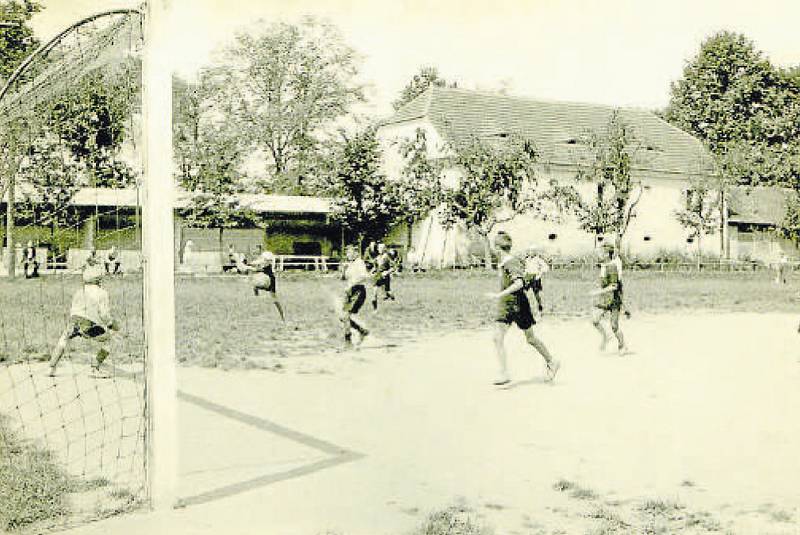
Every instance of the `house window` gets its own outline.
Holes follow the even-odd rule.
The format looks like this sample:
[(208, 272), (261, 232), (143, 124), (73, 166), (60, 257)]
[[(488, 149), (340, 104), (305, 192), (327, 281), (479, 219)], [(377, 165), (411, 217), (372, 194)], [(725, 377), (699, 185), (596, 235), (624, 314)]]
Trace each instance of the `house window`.
[(692, 244), (694, 242), (694, 238), (690, 237), (685, 241), (689, 244)]
[(553, 241), (557, 239), (557, 234), (553, 233), (550, 233), (548, 236), (548, 240)]
[(647, 242), (651, 241), (651, 236), (647, 235), (646, 234), (643, 238), (644, 241)]
[(604, 236), (598, 236), (597, 238), (597, 242), (600, 243), (602, 243), (604, 240)]

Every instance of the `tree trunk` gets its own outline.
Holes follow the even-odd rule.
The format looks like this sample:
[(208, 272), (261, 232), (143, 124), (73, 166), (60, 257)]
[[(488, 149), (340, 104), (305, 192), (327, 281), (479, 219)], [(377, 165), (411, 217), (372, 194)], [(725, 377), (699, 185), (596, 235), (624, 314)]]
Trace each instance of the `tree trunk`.
[(490, 240), (487, 234), (486, 236), (482, 236), (484, 249), (484, 254), (485, 270), (492, 270), (492, 256)]
[(721, 199), (719, 205), (720, 225), (719, 229), (720, 239), (720, 258), (730, 259), (730, 253), (726, 238), (727, 230), (727, 220), (725, 195), (721, 191), (720, 195)]
[(84, 249), (90, 249), (94, 246), (95, 238), (95, 221), (96, 223), (95, 215), (90, 215), (84, 222)]
[(407, 223), (407, 250), (411, 248), (413, 245), (413, 225), (414, 221), (412, 220), (408, 220)]
[(702, 242), (701, 233), (697, 233), (697, 267), (698, 273), (701, 269), (701, 264), (702, 246)]
[(12, 174), (9, 179), (8, 193), (8, 200), (6, 208), (6, 251), (7, 273), (9, 278), (14, 278), (15, 274), (16, 260), (16, 252), (13, 241), (14, 227), (14, 214), (15, 192), (15, 179)]
[(223, 227), (219, 227), (218, 239), (219, 249), (220, 253), (221, 265), (225, 265), (226, 264), (225, 253), (223, 243)]

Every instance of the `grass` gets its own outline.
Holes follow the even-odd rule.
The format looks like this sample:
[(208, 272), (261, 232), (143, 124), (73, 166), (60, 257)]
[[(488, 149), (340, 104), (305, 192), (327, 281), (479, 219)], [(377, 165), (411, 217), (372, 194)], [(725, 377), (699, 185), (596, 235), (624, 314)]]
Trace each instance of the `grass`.
[(56, 463), (51, 453), (17, 438), (0, 419), (0, 532), (23, 530), (44, 522), (53, 521), (66, 516), (69, 512), (69, 494), (73, 490), (75, 483)]
[[(176, 282), (177, 358), (182, 364), (221, 368), (263, 368), (281, 372), (286, 364), (280, 359), (300, 355), (328, 354), (339, 345), (340, 330), (331, 297), (340, 293), (340, 282), (311, 273), (279, 274), (279, 296), (286, 309), (289, 323), (284, 327), (267, 299), (253, 297), (247, 277), (235, 276), (205, 278), (177, 277)], [(494, 303), (483, 294), (496, 290), (496, 274), (482, 271), (447, 271), (402, 276), (393, 281), (398, 301), (382, 304), (377, 315), (368, 310), (363, 314), (376, 336), (399, 345), (420, 335), (460, 329), (476, 329), (491, 326)], [(766, 272), (705, 273), (631, 272), (626, 274), (626, 306), (635, 314), (704, 309), (720, 311), (757, 312), (775, 311), (796, 312), (797, 304), (792, 285), (777, 287)], [(0, 359), (0, 363), (12, 363), (17, 360), (44, 360), (67, 322), (70, 298), (80, 284), (76, 276), (57, 276), (34, 280), (0, 281)], [(124, 337), (113, 357), (118, 363), (140, 358), (143, 353), (142, 326), (142, 280), (138, 276), (107, 280), (115, 315), (121, 320)], [(546, 276), (543, 295), (545, 311), (551, 318), (586, 317), (593, 301), (587, 294), (596, 284), (594, 271), (555, 271)]]
[(474, 517), (474, 513), (464, 506), (460, 506), (456, 505), (431, 513), (419, 527), (412, 531), (411, 535), (492, 535), (493, 531), (488, 527), (478, 522)]

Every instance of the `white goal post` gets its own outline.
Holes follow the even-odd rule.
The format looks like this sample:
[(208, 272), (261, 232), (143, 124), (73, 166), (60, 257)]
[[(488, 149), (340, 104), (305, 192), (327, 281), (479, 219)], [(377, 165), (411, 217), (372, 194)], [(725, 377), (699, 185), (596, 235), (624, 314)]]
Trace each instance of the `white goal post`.
[(174, 189), (172, 167), (172, 69), (169, 61), (168, 0), (148, 0), (145, 16), (145, 47), (143, 67), (143, 101), (145, 189), (143, 208), (144, 297), (144, 312), (147, 362), (146, 383), (148, 414), (147, 473), (151, 504), (154, 510), (168, 509), (176, 505), (177, 469), (177, 387), (175, 349), (174, 229), (173, 210)]

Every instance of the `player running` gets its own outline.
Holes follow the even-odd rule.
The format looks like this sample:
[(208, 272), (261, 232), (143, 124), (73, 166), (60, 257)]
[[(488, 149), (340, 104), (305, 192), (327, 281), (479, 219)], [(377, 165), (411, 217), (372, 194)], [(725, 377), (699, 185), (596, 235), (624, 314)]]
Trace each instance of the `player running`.
[(600, 348), (601, 352), (607, 348), (608, 336), (601, 323), (605, 316), (609, 316), (611, 328), (618, 342), (618, 352), (621, 357), (629, 352), (625, 344), (624, 337), (619, 325), (619, 319), (622, 306), (622, 286), (620, 280), (620, 262), (616, 256), (615, 248), (612, 244), (608, 243), (601, 246), (600, 253), (602, 262), (599, 276), (600, 288), (589, 293), (598, 299), (592, 314), (592, 323), (601, 335), (602, 339)]
[(269, 251), (263, 251), (259, 257), (254, 262), (251, 268), (257, 271), (253, 279), (253, 292), (257, 298), (263, 290), (270, 299), (277, 310), (283, 322), (286, 323), (285, 315), (281, 304), (277, 297), (276, 288), (276, 278), (274, 270), (275, 255)]
[(498, 379), (494, 381), (494, 385), (501, 386), (510, 383), (507, 368), (507, 358), (504, 343), (507, 332), (512, 323), (517, 325), (523, 332), (529, 345), (533, 346), (544, 359), (547, 367), (546, 377), (549, 382), (553, 380), (560, 366), (559, 361), (553, 358), (544, 344), (535, 334), (533, 328), (535, 321), (532, 314), (530, 304), (524, 290), (524, 267), (522, 261), (510, 254), (512, 243), (511, 237), (501, 230), (496, 236), (493, 244), (500, 257), (498, 269), (500, 288), (501, 292), (486, 294), (490, 297), (497, 299), (497, 310), (494, 340), (500, 371)]
[(396, 300), (391, 291), (391, 278), (396, 269), (396, 265), (387, 251), (385, 244), (381, 243), (377, 247), (378, 254), (374, 261), (373, 283), (374, 283), (372, 303), (373, 310), (377, 311), (378, 307), (378, 299), (379, 293), (382, 293), (383, 300)]
[(356, 317), (366, 300), (367, 294), (365, 283), (370, 276), (364, 261), (360, 257), (357, 250), (354, 246), (348, 246), (346, 250), (346, 263), (342, 270), (342, 279), (346, 281), (340, 319), (343, 327), (345, 348), (353, 348), (352, 333), (353, 329), (360, 334), (360, 342), (369, 334), (369, 330)]
[(103, 274), (103, 267), (97, 264), (93, 264), (86, 267), (83, 273), (83, 285), (73, 296), (70, 312), (70, 324), (63, 332), (51, 354), (49, 376), (54, 376), (59, 362), (68, 346), (69, 341), (75, 338), (82, 338), (100, 344), (92, 368), (94, 377), (109, 377), (101, 372), (100, 367), (110, 354), (106, 347), (110, 339), (110, 331), (118, 329), (118, 325), (111, 315), (110, 308), (110, 302), (108, 293), (101, 285)]

